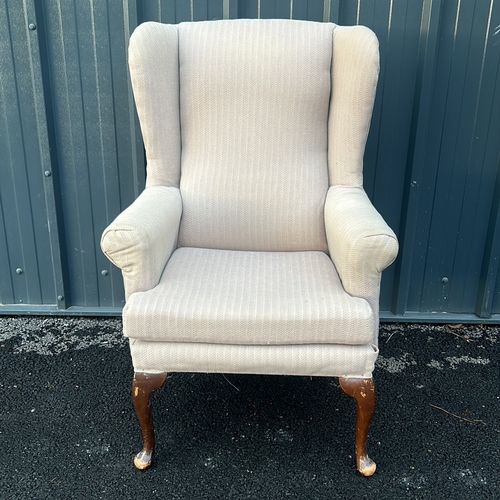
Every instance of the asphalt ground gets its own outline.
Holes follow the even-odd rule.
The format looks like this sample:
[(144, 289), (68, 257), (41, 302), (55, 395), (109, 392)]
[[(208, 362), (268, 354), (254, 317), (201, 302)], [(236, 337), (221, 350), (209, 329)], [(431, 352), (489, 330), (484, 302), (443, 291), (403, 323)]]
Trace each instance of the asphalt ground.
[(127, 345), (120, 332), (120, 318), (95, 319), (89, 318), (0, 317), (0, 498), (5, 499), (280, 499), (500, 499), (500, 328), (495, 326), (463, 326), (391, 324), (381, 325), (381, 354), (375, 374), (377, 404), (368, 442), (369, 452), (379, 467), (373, 477), (361, 477), (354, 466), (354, 400), (342, 393), (335, 379), (302, 377), (172, 374), (163, 388), (153, 394), (153, 412), (156, 424), (157, 448), (155, 460), (150, 470), (136, 471), (131, 461), (141, 446), (140, 433), (130, 398), (130, 386), (133, 370)]

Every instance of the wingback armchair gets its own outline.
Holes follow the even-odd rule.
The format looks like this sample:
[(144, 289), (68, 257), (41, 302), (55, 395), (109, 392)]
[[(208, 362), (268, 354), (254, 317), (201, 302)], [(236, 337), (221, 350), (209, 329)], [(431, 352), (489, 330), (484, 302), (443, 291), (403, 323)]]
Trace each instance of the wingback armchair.
[(134, 371), (132, 397), (142, 431), (143, 448), (133, 462), (140, 469), (150, 466), (154, 447), (154, 432), (149, 403), (151, 393), (163, 385), (168, 372), (206, 372), (297, 375), (338, 377), (343, 391), (356, 399), (356, 464), (361, 474), (372, 475), (376, 466), (366, 453), (366, 440), (375, 402), (372, 374), (378, 352), (379, 294), (381, 272), (397, 257), (397, 238), (372, 205), (362, 187), (362, 166), (379, 71), (378, 41), (367, 27), (341, 27), (334, 24), (286, 20), (225, 20), (168, 25), (150, 22), (140, 25), (131, 36), (129, 48), (130, 74), (147, 157), (147, 188), (103, 233), (101, 245), (106, 256), (123, 271), (126, 301), (123, 313), (124, 335), (129, 338)]

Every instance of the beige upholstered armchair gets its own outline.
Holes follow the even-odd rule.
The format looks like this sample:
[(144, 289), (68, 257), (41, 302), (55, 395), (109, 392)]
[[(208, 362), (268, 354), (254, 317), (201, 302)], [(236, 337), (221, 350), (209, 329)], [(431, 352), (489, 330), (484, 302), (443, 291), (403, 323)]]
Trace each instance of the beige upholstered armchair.
[(356, 455), (358, 471), (367, 476), (373, 473), (376, 465), (366, 455), (366, 438), (375, 403), (372, 375), (377, 354), (380, 273), (397, 257), (397, 238), (371, 204), (362, 187), (362, 165), (379, 70), (378, 41), (373, 33), (365, 27), (341, 27), (333, 24), (285, 20), (227, 20), (168, 25), (144, 22), (131, 37), (129, 51), (130, 74), (147, 155), (147, 182), (145, 192), (106, 229), (102, 237), (102, 251), (123, 273), (126, 295), (123, 317), (124, 333), (128, 338), (135, 372), (132, 389), (134, 405), (142, 430), (144, 448), (135, 458), (136, 468), (147, 468), (152, 461), (154, 435), (149, 403), (151, 392), (163, 384), (168, 372), (207, 372), (300, 375), (339, 377), (341, 388), (357, 401)]

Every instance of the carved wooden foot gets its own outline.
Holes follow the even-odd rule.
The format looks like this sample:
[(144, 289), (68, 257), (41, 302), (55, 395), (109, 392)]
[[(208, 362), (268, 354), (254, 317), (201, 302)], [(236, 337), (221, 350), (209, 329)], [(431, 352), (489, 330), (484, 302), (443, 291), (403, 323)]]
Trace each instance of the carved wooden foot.
[(373, 379), (339, 378), (340, 388), (348, 395), (352, 397), (356, 400), (356, 432), (355, 436), (356, 450), (356, 462), (358, 471), (365, 476), (370, 476), (376, 471), (376, 464), (368, 456), (366, 452), (366, 446), (367, 436), (374, 410), (375, 404), (375, 391)]
[(134, 406), (141, 428), (143, 440), (143, 449), (138, 453), (134, 459), (134, 465), (139, 469), (147, 469), (151, 464), (155, 444), (154, 429), (150, 406), (150, 397), (152, 392), (160, 388), (167, 378), (167, 373), (154, 374), (140, 373), (135, 373), (132, 384), (132, 397)]

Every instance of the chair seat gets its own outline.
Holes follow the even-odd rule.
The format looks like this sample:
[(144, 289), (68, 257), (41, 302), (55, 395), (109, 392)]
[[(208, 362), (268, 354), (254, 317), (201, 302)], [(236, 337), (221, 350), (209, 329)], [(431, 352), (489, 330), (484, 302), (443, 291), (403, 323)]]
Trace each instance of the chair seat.
[(372, 309), (366, 300), (350, 296), (344, 289), (332, 261), (324, 252), (252, 252), (190, 248), (184, 247), (174, 251), (157, 286), (151, 290), (133, 293), (129, 298), (123, 312), (124, 332), (129, 338), (163, 342), (188, 342), (237, 345), (368, 344), (372, 341), (374, 318)]

